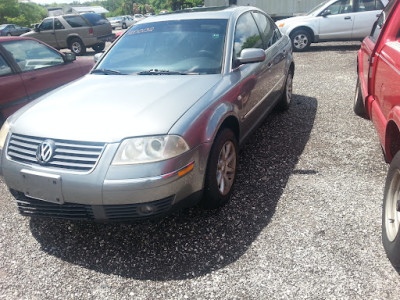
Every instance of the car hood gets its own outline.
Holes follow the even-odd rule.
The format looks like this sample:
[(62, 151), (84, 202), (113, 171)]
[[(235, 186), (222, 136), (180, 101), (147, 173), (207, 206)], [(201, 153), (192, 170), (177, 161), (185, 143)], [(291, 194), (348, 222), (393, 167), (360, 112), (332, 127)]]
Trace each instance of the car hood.
[(10, 119), (12, 132), (32, 136), (60, 139), (86, 141), (117, 142), (127, 137), (166, 134), (179, 118), (203, 95), (221, 79), (223, 75), (142, 75), (87, 75), (81, 79), (73, 82), (46, 95), (29, 104), (14, 114)]

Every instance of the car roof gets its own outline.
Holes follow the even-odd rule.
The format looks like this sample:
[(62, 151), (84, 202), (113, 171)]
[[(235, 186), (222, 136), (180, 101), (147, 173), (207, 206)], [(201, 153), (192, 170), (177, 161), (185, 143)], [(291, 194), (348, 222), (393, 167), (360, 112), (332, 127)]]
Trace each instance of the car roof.
[(227, 6), (223, 7), (219, 7), (197, 8), (187, 9), (163, 14), (152, 17), (152, 18), (141, 21), (142, 24), (145, 23), (173, 20), (196, 19), (229, 19), (246, 11), (256, 10), (261, 11), (258, 8), (250, 6)]

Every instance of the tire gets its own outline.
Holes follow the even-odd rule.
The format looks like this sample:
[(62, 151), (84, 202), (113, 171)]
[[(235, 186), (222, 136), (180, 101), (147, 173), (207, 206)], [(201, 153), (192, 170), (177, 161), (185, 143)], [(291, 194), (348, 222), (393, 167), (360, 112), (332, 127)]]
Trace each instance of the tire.
[(309, 47), (311, 43), (311, 36), (309, 32), (308, 31), (299, 29), (290, 34), (290, 37), (292, 41), (293, 50), (299, 52), (306, 51)]
[(124, 22), (122, 25), (122, 29), (126, 29), (127, 27), (127, 26)]
[(72, 38), (69, 45), (70, 50), (76, 55), (82, 55), (86, 53), (86, 48), (82, 41), (78, 38)]
[(212, 146), (207, 167), (205, 178), (205, 186), (202, 204), (203, 208), (208, 209), (215, 209), (221, 207), (228, 202), (231, 196), (233, 187), (236, 177), (238, 154), (238, 144), (235, 136), (231, 129), (225, 128), (218, 133)]
[(360, 78), (359, 80), (359, 76), (357, 76), (357, 81), (354, 98), (353, 109), (353, 110), (356, 115), (366, 119), (368, 119), (368, 118), (365, 107), (364, 100), (362, 96)]
[(388, 258), (395, 267), (400, 267), (400, 236), (399, 232), (400, 222), (400, 183), (400, 151), (395, 156), (391, 163), (386, 180), (383, 204), (382, 217), (382, 242)]
[(12, 36), (12, 34), (11, 33), (7, 33), (7, 36)]
[(97, 44), (93, 46), (92, 47), (93, 50), (97, 53), (98, 53), (104, 50), (105, 48), (105, 43), (101, 43)]
[(285, 110), (289, 109), (292, 100), (293, 82), (293, 71), (291, 70), (289, 70), (286, 80), (284, 91), (282, 96), (277, 105), (277, 109), (281, 111), (285, 111)]

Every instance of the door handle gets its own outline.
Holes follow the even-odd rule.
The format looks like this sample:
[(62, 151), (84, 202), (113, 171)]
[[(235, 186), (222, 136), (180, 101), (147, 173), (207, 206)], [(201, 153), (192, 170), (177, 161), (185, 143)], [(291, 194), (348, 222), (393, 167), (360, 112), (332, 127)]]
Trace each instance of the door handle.
[(343, 19), (348, 20), (352, 19), (351, 18), (350, 16), (347, 16)]

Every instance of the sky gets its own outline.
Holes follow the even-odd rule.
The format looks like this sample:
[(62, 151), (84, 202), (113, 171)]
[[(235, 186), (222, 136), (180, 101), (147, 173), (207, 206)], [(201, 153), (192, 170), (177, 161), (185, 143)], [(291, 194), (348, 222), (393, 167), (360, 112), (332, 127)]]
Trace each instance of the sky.
[[(42, 5), (46, 4), (59, 3), (71, 3), (74, 1), (72, 0), (32, 0), (30, 1), (38, 4), (44, 4)], [(82, 1), (77, 0), (76, 1), (84, 3), (84, 2), (88, 2), (91, 0), (80, 0)]]

